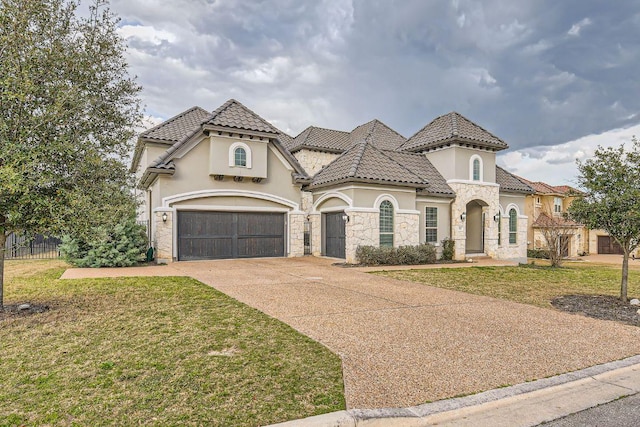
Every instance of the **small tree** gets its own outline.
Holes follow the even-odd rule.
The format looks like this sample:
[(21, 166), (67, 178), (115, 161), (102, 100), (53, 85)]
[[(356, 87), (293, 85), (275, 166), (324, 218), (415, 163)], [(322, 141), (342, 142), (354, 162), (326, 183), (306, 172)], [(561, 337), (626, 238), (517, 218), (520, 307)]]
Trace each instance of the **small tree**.
[(567, 218), (566, 215), (555, 216), (544, 212), (539, 215), (534, 224), (534, 228), (538, 229), (544, 240), (548, 251), (550, 263), (552, 267), (560, 267), (566, 254), (569, 252), (569, 244), (570, 236), (574, 235), (581, 225)]
[(123, 161), (130, 151), (134, 125), (139, 121), (141, 109), (138, 94), (141, 88), (128, 75), (123, 40), (117, 33), (117, 18), (107, 9), (105, 0), (94, 0), (87, 19), (76, 16), (78, 2), (73, 0), (0, 0), (0, 311), (3, 306), (3, 283), (4, 245), (9, 232), (89, 235), (95, 226), (113, 224), (134, 210), (133, 200), (128, 190), (130, 176)]
[(604, 148), (599, 146), (596, 150), (593, 158), (583, 162), (578, 162), (579, 175), (578, 182), (586, 191), (584, 196), (574, 201), (569, 209), (571, 217), (592, 229), (603, 229), (619, 243), (623, 251), (622, 274), (620, 292), (620, 299), (626, 302), (628, 298), (627, 294), (628, 276), (628, 262), (630, 253), (637, 248), (640, 238), (640, 143), (633, 137), (631, 150), (625, 150), (624, 144), (616, 148), (610, 147)]

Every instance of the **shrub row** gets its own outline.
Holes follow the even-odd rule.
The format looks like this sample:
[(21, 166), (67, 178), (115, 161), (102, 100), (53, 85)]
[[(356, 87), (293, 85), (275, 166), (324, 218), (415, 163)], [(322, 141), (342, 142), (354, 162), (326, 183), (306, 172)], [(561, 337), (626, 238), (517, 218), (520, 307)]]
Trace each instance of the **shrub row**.
[(550, 257), (549, 251), (546, 249), (528, 249), (527, 252), (527, 257), (530, 258), (545, 259), (549, 259)]
[(416, 246), (384, 247), (364, 246), (359, 246), (356, 250), (356, 257), (359, 263), (363, 265), (404, 265), (427, 264), (431, 264), (436, 262), (436, 250), (434, 246), (429, 244), (423, 244)]

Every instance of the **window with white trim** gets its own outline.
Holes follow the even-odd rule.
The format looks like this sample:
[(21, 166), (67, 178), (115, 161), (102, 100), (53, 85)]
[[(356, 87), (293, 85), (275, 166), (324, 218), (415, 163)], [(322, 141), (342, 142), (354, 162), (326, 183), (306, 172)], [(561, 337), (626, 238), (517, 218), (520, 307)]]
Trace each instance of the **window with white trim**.
[(469, 160), (469, 180), (474, 181), (478, 181), (482, 182), (484, 180), (483, 175), (483, 159), (477, 154), (473, 154)]
[(509, 212), (509, 243), (512, 244), (516, 244), (517, 242), (517, 213), (516, 211), (513, 207)]
[(477, 158), (473, 160), (473, 181), (479, 181), (480, 179), (480, 162)]
[(234, 151), (234, 166), (245, 167), (247, 166), (247, 158), (246, 151), (245, 149), (241, 147), (237, 147)]
[(558, 197), (554, 197), (554, 213), (562, 213), (562, 198)]
[(438, 240), (437, 235), (437, 226), (438, 228), (437, 219), (437, 207), (426, 207), (425, 214), (425, 234), (427, 243), (437, 243)]
[(384, 246), (393, 247), (394, 227), (394, 210), (393, 205), (390, 201), (386, 200), (380, 204), (379, 226), (380, 232), (379, 231), (380, 246), (383, 247)]

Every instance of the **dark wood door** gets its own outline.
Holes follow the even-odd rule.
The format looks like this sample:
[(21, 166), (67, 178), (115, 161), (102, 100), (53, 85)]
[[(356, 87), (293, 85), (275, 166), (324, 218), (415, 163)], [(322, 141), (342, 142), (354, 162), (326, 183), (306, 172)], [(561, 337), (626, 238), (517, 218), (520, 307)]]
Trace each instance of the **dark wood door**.
[(622, 248), (615, 240), (615, 239), (609, 236), (598, 236), (598, 254), (617, 254), (621, 255), (624, 253)]
[(178, 215), (178, 260), (192, 260), (284, 256), (285, 246), (285, 215), (280, 213), (219, 212), (197, 211), (180, 211)]
[(337, 212), (335, 213), (330, 213), (324, 214), (325, 230), (325, 255), (330, 257), (341, 258), (345, 258), (345, 222), (343, 218), (344, 212)]

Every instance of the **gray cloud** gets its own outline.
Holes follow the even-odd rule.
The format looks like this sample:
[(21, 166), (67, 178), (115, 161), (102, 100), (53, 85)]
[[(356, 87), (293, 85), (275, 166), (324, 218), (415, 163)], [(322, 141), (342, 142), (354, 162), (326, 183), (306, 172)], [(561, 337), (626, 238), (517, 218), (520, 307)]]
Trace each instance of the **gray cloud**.
[(514, 148), (551, 145), (639, 122), (640, 104), (640, 84), (636, 76), (640, 58), (640, 13), (634, 0), (616, 2), (614, 6), (593, 0), (508, 2), (455, 0), (450, 2), (338, 0), (313, 0), (138, 2), (114, 0), (111, 7), (123, 17), (123, 24), (158, 32), (158, 37), (129, 35), (130, 63), (145, 88), (144, 97), (150, 114), (167, 117), (196, 104), (211, 110), (233, 96), (293, 135), (310, 124), (347, 130), (376, 117), (408, 137), (437, 116), (455, 110), (503, 138)]

